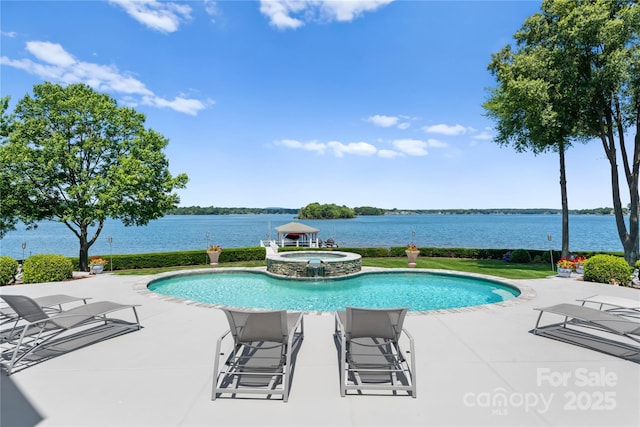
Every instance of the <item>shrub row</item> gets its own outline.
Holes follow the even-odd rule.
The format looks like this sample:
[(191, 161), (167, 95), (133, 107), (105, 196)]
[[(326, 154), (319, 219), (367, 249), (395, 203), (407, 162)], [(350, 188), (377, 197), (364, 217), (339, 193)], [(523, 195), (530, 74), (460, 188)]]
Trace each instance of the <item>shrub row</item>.
[(587, 259), (584, 264), (584, 280), (593, 282), (617, 284), (628, 286), (632, 279), (634, 269), (621, 257), (610, 255), (600, 254)]
[(18, 271), (18, 262), (12, 258), (8, 256), (0, 256), (0, 286), (6, 285), (12, 282)]
[(28, 257), (23, 264), (23, 283), (40, 283), (57, 281), (61, 281), (72, 278), (74, 266), (70, 259), (62, 255), (50, 254), (38, 254)]
[[(167, 252), (140, 254), (123, 254), (110, 256), (102, 255), (101, 257), (111, 262), (105, 266), (105, 271), (110, 271), (134, 269), (153, 268), (199, 265), (209, 265), (209, 258), (206, 251), (200, 250), (195, 251)], [(224, 249), (220, 255), (219, 262), (238, 262), (245, 261), (264, 260), (266, 256), (265, 248), (261, 247), (247, 247), (245, 248), (236, 248)], [(75, 268), (79, 269), (79, 262), (78, 258), (72, 258)]]

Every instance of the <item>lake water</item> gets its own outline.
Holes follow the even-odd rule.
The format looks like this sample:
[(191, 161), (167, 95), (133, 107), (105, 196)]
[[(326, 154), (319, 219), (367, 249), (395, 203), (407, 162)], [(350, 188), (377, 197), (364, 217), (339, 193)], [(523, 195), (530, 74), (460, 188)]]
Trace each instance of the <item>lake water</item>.
[[(342, 247), (380, 247), (403, 246), (411, 242), (414, 231), (413, 242), (419, 246), (451, 248), (536, 249), (561, 249), (561, 215), (387, 215), (383, 216), (369, 216), (340, 220), (307, 220), (299, 221), (321, 230), (318, 235), (323, 241), (331, 237)], [(90, 249), (90, 255), (123, 254), (205, 249), (211, 242), (226, 247), (257, 246), (269, 236), (276, 237), (275, 227), (294, 221), (294, 215), (183, 215), (167, 216), (142, 227), (126, 227), (114, 220), (107, 221), (99, 238)], [(69, 256), (78, 256), (79, 244), (76, 236), (63, 223), (41, 222), (36, 230), (26, 230), (22, 227), (7, 233), (0, 243), (0, 254), (22, 259), (23, 255), (22, 243), (26, 243), (23, 256), (39, 253), (54, 253)], [(570, 220), (570, 249), (574, 251), (622, 251), (613, 216), (571, 215)], [(107, 239), (112, 236), (112, 245)]]

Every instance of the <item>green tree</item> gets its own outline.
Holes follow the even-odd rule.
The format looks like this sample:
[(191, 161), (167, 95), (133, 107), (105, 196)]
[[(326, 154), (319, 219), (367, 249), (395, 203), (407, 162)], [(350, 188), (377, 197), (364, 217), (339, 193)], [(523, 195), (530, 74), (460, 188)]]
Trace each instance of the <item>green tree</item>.
[(334, 204), (320, 204), (317, 202), (313, 202), (304, 207), (299, 210), (298, 215), (298, 219), (336, 219), (343, 218), (341, 219), (353, 218), (355, 214), (354, 210), (345, 206), (338, 206)]
[[(107, 218), (120, 219), (126, 226), (143, 225), (162, 216), (179, 201), (173, 189), (184, 188), (188, 180), (184, 173), (174, 177), (169, 173), (168, 162), (162, 151), (168, 145), (168, 139), (153, 130), (144, 128), (145, 116), (130, 108), (118, 107), (115, 100), (105, 94), (98, 93), (85, 84), (75, 84), (65, 87), (49, 83), (34, 86), (33, 97), (26, 95), (15, 107), (15, 117), (9, 137), (0, 144), (1, 177), (7, 178), (8, 197), (15, 201), (15, 212), (20, 220), (27, 222), (49, 219), (61, 221), (79, 238), (80, 270), (88, 271), (88, 250), (97, 239)], [(96, 227), (93, 235), (89, 236), (90, 227)]]
[[(14, 230), (18, 220), (17, 203), (15, 191), (11, 191), (11, 181), (8, 171), (4, 164), (4, 160), (0, 159), (0, 238), (2, 238), (7, 231)], [(0, 99), (0, 146), (6, 144), (11, 130), (12, 117), (7, 114), (10, 97), (4, 97)]]
[[(501, 83), (485, 106), (498, 122), (498, 142), (503, 134), (509, 142), (519, 141), (534, 149), (553, 146), (554, 139), (558, 151), (562, 157), (562, 144), (577, 140), (600, 140), (610, 165), (614, 211), (619, 236), (625, 251), (625, 259), (632, 265), (638, 258), (638, 181), (640, 165), (640, 6), (634, 0), (544, 0), (540, 12), (528, 18), (521, 29), (515, 36), (520, 49), (513, 55), (507, 47), (495, 58), (490, 67)], [(618, 166), (618, 161), (622, 163), (630, 200), (628, 231), (624, 216), (625, 211), (622, 205)], [(511, 76), (507, 73), (516, 64), (523, 64), (523, 70)], [(635, 131), (634, 142), (627, 143), (625, 133)]]
[(497, 80), (498, 86), (492, 90), (490, 98), (484, 105), (487, 113), (496, 123), (496, 135), (494, 141), (503, 146), (511, 146), (518, 152), (530, 151), (535, 155), (554, 150), (559, 156), (559, 164), (562, 216), (562, 256), (569, 256), (569, 212), (567, 190), (565, 152), (571, 144), (571, 137), (574, 133), (573, 124), (575, 117), (578, 113), (570, 94), (562, 90), (565, 76), (571, 73), (573, 66), (571, 59), (565, 56), (552, 43), (536, 40), (532, 37), (539, 26), (535, 16), (526, 20), (520, 31), (515, 34), (516, 46), (515, 51), (509, 44), (493, 56), (489, 68)]
[(355, 207), (353, 212), (357, 215), (368, 216), (377, 216), (384, 215), (385, 212), (384, 209), (368, 206), (363, 206), (361, 207)]
[[(577, 118), (576, 124), (579, 136), (598, 140), (602, 143), (610, 168), (614, 212), (618, 234), (624, 249), (625, 260), (633, 266), (639, 257), (639, 203), (638, 182), (640, 175), (640, 6), (636, 0), (608, 0), (574, 1), (564, 0), (552, 2), (545, 0), (541, 19), (552, 20), (554, 24), (550, 30), (552, 35), (561, 39), (566, 54), (574, 58), (577, 66), (577, 79), (573, 82), (568, 82), (564, 89), (575, 92), (575, 102), (579, 105), (581, 113)], [(629, 197), (629, 220), (628, 229), (625, 219), (625, 210), (622, 204), (618, 165), (620, 161), (623, 167), (622, 171)]]

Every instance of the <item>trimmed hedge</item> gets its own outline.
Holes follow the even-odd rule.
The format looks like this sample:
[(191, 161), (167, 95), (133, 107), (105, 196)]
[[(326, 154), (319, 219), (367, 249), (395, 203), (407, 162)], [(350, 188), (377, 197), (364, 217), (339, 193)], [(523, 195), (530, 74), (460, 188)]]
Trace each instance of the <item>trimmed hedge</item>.
[(0, 256), (0, 287), (9, 284), (15, 277), (18, 271), (18, 262), (12, 258), (8, 256)]
[[(199, 251), (167, 252), (140, 254), (123, 254), (110, 256), (102, 255), (101, 257), (111, 262), (105, 267), (105, 271), (151, 268), (156, 268), (180, 266), (203, 265), (209, 265), (209, 258), (205, 250), (197, 250)], [(262, 247), (249, 247), (245, 248), (236, 248), (224, 249), (221, 253), (219, 259), (219, 263), (228, 262), (235, 262), (261, 260), (266, 259), (266, 250)], [(77, 270), (79, 267), (79, 262), (77, 258), (72, 259)]]
[(510, 262), (523, 264), (530, 263), (532, 259), (530, 254), (529, 251), (522, 249), (519, 249), (512, 251), (511, 255)]
[(23, 283), (41, 283), (68, 280), (73, 277), (73, 264), (70, 259), (62, 255), (50, 254), (38, 254), (28, 257), (23, 264)]
[[(180, 266), (186, 266), (209, 265), (209, 258), (204, 249), (194, 251), (170, 252), (139, 254), (100, 255), (111, 262), (105, 267), (105, 271), (151, 268), (160, 268)], [(501, 260), (510, 249), (440, 248), (420, 247), (420, 255), (424, 257), (438, 257), (476, 259), (494, 259)], [(340, 251), (358, 253), (364, 258), (375, 257), (406, 257), (405, 246), (382, 248), (308, 248), (291, 246), (291, 247), (280, 248), (280, 252), (295, 251)], [(264, 261), (266, 257), (266, 249), (262, 247), (245, 247), (241, 248), (226, 248), (220, 253), (219, 263), (227, 263), (249, 261)], [(537, 256), (549, 263), (549, 250), (527, 250), (533, 258)], [(78, 258), (70, 258), (77, 270), (79, 267)], [(560, 258), (560, 252), (554, 250), (554, 261)], [(582, 255), (591, 256), (595, 252), (581, 252)]]
[(612, 255), (595, 255), (587, 259), (584, 264), (584, 280), (587, 281), (602, 283), (613, 283), (626, 286), (630, 284), (633, 274), (633, 268), (628, 264), (624, 258)]

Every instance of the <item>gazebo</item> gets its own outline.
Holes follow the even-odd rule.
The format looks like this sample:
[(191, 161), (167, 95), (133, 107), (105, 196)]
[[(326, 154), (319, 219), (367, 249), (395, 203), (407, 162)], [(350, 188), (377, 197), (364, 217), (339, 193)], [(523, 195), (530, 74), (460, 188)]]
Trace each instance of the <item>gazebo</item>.
[(296, 246), (318, 248), (318, 236), (319, 230), (304, 224), (297, 222), (289, 222), (291, 223), (276, 227), (277, 235), (277, 242), (280, 247), (291, 246)]

